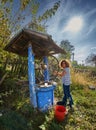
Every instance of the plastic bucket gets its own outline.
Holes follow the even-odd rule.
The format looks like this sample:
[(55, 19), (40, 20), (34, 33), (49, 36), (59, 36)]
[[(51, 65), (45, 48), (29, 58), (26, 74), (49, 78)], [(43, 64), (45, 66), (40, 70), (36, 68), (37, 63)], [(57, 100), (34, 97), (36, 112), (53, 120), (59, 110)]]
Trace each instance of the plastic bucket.
[(56, 105), (55, 107), (55, 111), (54, 115), (57, 121), (59, 121), (59, 122), (64, 120), (66, 112), (66, 108), (64, 106), (60, 105)]

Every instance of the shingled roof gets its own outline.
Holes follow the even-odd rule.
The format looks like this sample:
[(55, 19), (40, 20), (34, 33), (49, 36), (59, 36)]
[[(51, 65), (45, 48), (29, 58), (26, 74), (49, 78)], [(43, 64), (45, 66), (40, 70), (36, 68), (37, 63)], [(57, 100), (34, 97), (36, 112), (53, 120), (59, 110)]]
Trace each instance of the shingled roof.
[(4, 50), (15, 53), (22, 56), (28, 56), (28, 45), (31, 44), (32, 46), (33, 53), (34, 53), (36, 57), (48, 56), (51, 55), (61, 53), (65, 54), (66, 52), (65, 53), (64, 49), (62, 49), (53, 41), (51, 36), (47, 34), (42, 33), (30, 30), (31, 29), (22, 29), (19, 33), (14, 36), (6, 46), (4, 49)]

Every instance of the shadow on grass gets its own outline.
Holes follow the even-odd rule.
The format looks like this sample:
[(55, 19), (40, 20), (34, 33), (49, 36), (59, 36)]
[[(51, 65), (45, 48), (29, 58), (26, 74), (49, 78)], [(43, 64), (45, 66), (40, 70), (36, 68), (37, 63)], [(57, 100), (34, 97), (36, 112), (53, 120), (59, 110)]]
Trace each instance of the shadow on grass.
[(45, 114), (36, 109), (32, 108), (32, 106), (27, 104), (27, 105), (22, 107), (18, 110), (13, 110), (5, 109), (3, 112), (2, 111), (0, 112), (0, 113), (1, 114), (1, 113), (2, 112), (2, 114), (3, 115), (0, 115), (0, 118), (0, 130), (42, 130), (38, 127), (45, 121)]

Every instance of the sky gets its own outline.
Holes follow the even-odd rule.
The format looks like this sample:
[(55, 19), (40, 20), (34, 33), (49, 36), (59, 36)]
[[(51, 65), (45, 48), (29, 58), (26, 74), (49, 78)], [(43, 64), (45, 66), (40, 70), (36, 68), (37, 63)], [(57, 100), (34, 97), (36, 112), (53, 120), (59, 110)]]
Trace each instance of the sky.
[[(74, 54), (75, 52), (74, 59), (78, 61), (78, 63), (84, 63), (86, 58), (87, 58), (90, 53), (96, 53), (96, 0), (61, 0), (61, 4), (58, 10), (55, 15), (50, 19), (47, 22), (48, 27), (47, 28), (47, 33), (51, 35), (52, 35), (52, 39), (59, 45), (62, 40), (69, 40), (69, 41), (75, 48)], [(54, 4), (54, 3), (58, 1), (59, 0), (38, 0), (41, 2), (40, 7), (40, 12), (43, 13), (44, 13), (45, 10), (51, 8)]]
[[(59, 8), (55, 14), (55, 15), (48, 19), (46, 24), (47, 28), (47, 33), (50, 35), (52, 35), (52, 39), (56, 42), (56, 44), (60, 45), (61, 41), (64, 40), (68, 40), (74, 47), (75, 48), (74, 53), (74, 60), (78, 61), (78, 63), (83, 64), (85, 63), (85, 59), (92, 53), (95, 53), (96, 55), (96, 0), (61, 0), (61, 3)], [(59, 1), (60, 0), (37, 0), (40, 2), (40, 6), (38, 11), (38, 15), (42, 15), (47, 9), (51, 9), (54, 5), (55, 3)], [(13, 13), (13, 15), (16, 11), (17, 10), (18, 12), (20, 2), (21, 1), (17, 2), (19, 0), (14, 0)], [(23, 25), (23, 27), (27, 24), (32, 20), (32, 16), (28, 13), (30, 12), (26, 12), (28, 16), (27, 19)]]

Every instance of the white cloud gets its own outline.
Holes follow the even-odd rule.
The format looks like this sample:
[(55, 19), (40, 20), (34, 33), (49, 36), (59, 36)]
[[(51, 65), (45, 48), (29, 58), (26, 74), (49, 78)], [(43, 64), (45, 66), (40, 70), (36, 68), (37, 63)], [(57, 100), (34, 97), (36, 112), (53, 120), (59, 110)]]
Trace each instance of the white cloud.
[(95, 46), (90, 49), (95, 50), (96, 50), (96, 46)]
[[(52, 35), (53, 40), (58, 42), (59, 43), (63, 40), (64, 40), (68, 39), (72, 44), (75, 48), (75, 57), (74, 55), (75, 60), (79, 61), (79, 63), (85, 60), (89, 54), (90, 54), (92, 50), (91, 48), (94, 47), (95, 43), (91, 42), (88, 41), (88, 39), (91, 41), (89, 37), (91, 34), (96, 28), (95, 29), (96, 25), (96, 19), (91, 19), (93, 20), (89, 21), (91, 17), (92, 16), (96, 13), (96, 9), (93, 9), (89, 11), (85, 15), (83, 11), (87, 12), (86, 11), (86, 6), (84, 10), (80, 10), (82, 11), (78, 13), (78, 17), (79, 16), (83, 17), (83, 29), (78, 33), (71, 33), (67, 31), (68, 32), (64, 32), (64, 27), (66, 30), (66, 26), (64, 25), (67, 25), (68, 19), (70, 19), (72, 17), (77, 15), (78, 8), (73, 9), (74, 5), (74, 4), (73, 0), (68, 1), (62, 0), (62, 4), (60, 5), (62, 5), (58, 10), (56, 13), (56, 15), (49, 20), (48, 23), (49, 27), (48, 28), (48, 32), (51, 36)], [(82, 0), (78, 1), (81, 2), (81, 1)], [(77, 2), (76, 0), (75, 3)], [(69, 11), (72, 10), (71, 12)], [(87, 38), (87, 42), (86, 40)]]
[(90, 33), (92, 33), (95, 29), (96, 31), (95, 25), (96, 27), (96, 20), (93, 20), (91, 24), (88, 26), (86, 36), (90, 35)]
[(86, 20), (85, 26), (86, 26), (84, 31), (85, 35), (82, 36), (86, 37), (88, 36), (94, 31), (96, 31), (96, 19), (93, 17), (96, 17), (96, 16), (93, 15), (96, 15), (96, 8), (92, 8), (94, 9), (90, 9), (87, 13), (86, 12), (84, 16)]
[(86, 61), (85, 60), (91, 52), (92, 45), (89, 43), (89, 44), (85, 46), (81, 46), (79, 45), (75, 46), (75, 57), (74, 55), (75, 60), (76, 60), (80, 63), (82, 63), (82, 61)]
[(64, 29), (64, 32), (67, 31), (74, 33), (79, 32), (81, 29), (83, 25), (83, 21), (82, 17), (78, 16), (74, 16), (76, 17), (72, 17), (68, 22), (67, 25)]
[[(70, 12), (69, 10), (68, 12), (69, 8), (73, 7), (71, 6), (75, 4), (71, 1), (67, 1), (63, 0), (61, 2), (61, 6), (60, 7), (57, 11), (55, 15), (56, 16), (54, 16), (50, 19), (49, 19), (47, 23), (48, 27), (47, 31), (51, 36), (52, 34), (53, 39), (58, 42), (60, 42), (60, 40), (64, 40), (65, 38), (66, 33), (65, 36), (62, 31), (64, 26), (63, 24), (65, 24), (65, 21), (67, 17), (71, 17), (69, 16), (71, 15), (72, 17), (72, 13), (70, 14)], [(63, 22), (64, 23), (61, 22), (62, 20)]]
[(85, 14), (86, 17), (90, 17), (95, 14), (96, 14), (96, 8), (94, 8), (92, 9)]

